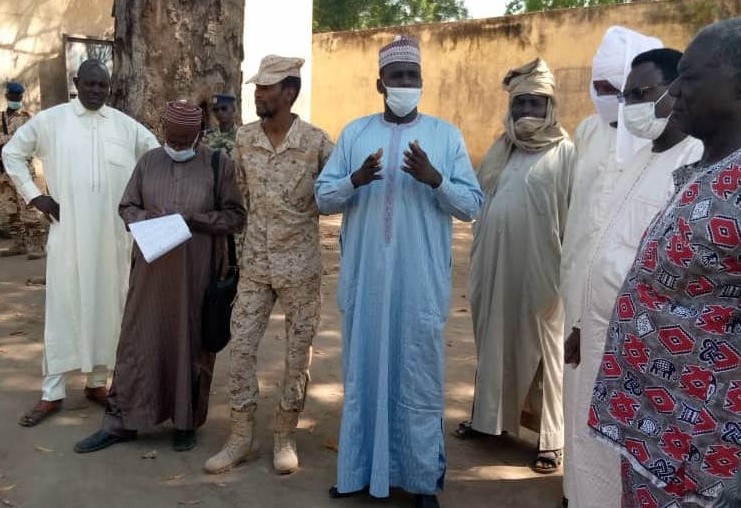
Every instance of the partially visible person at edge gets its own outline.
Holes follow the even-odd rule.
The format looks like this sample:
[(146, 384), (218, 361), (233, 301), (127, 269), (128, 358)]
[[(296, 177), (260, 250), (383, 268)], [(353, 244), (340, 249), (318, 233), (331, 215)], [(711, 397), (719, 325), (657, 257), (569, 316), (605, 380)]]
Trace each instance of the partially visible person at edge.
[(221, 473), (247, 459), (254, 452), (255, 416), (259, 395), (257, 372), (257, 352), (277, 299), (285, 316), (286, 344), (283, 380), (280, 399), (275, 408), (273, 468), (279, 474), (291, 474), (299, 465), (295, 434), (300, 414), (304, 407), (308, 382), (312, 345), (320, 321), (322, 264), (319, 237), (319, 213), (313, 194), (314, 183), (330, 155), (333, 145), (324, 131), (300, 119), (291, 109), (299, 95), (301, 84), (300, 70), (304, 59), (269, 55), (262, 59), (258, 73), (247, 82), (254, 83), (256, 112), (260, 120), (239, 128), (234, 154), (243, 173), (243, 191), (249, 207), (249, 216), (241, 258), (242, 273), (232, 319), (233, 338), (230, 361), (231, 434), (220, 452), (206, 461), (205, 470), (210, 473)]
[[(618, 145), (622, 148), (623, 157), (651, 142), (633, 137), (619, 121), (620, 110), (617, 95), (623, 90), (632, 60), (640, 53), (663, 46), (661, 41), (619, 26), (613, 26), (607, 30), (593, 60), (592, 77), (589, 87), (596, 113), (582, 121), (575, 132), (574, 140), (577, 156), (572, 193), (562, 247), (560, 288), (565, 310), (564, 337), (568, 338), (580, 326), (584, 291), (586, 286), (585, 271), (603, 229), (611, 216), (609, 207), (617, 179), (624, 166), (618, 155)], [(617, 477), (619, 462), (616, 454), (609, 461), (609, 452), (595, 446), (583, 424), (584, 420), (576, 411), (574, 403), (594, 379), (581, 379), (573, 369), (565, 369), (563, 394), (564, 412), (564, 498), (571, 497), (572, 484), (581, 492), (594, 492), (598, 498), (616, 500), (620, 490), (612, 479)], [(585, 501), (585, 506), (593, 507), (596, 501)]]
[[(632, 135), (653, 141), (627, 162), (615, 183), (614, 204), (610, 207), (611, 215), (586, 269), (586, 283), (580, 334), (574, 334), (566, 345), (566, 361), (577, 369), (575, 376), (585, 383), (577, 397), (571, 401), (575, 409), (576, 422), (582, 433), (587, 427), (586, 421), (592, 393), (588, 380), (595, 378), (601, 364), (607, 327), (619, 289), (629, 269), (641, 238), (650, 221), (666, 204), (674, 192), (672, 173), (679, 166), (699, 160), (702, 153), (702, 143), (680, 131), (676, 122), (670, 115), (675, 100), (668, 95), (669, 84), (677, 78), (677, 65), (682, 54), (674, 49), (654, 49), (639, 55), (632, 61), (632, 69), (626, 81), (625, 90), (617, 98), (624, 103), (624, 122)], [(569, 498), (569, 508), (588, 508), (592, 506), (618, 506), (619, 501), (608, 497), (605, 492), (576, 479)], [(598, 463), (602, 457), (606, 461), (591, 474), (599, 474), (616, 463), (613, 454), (597, 449), (591, 459), (592, 463)], [(613, 482), (615, 478), (599, 477), (599, 483)]]
[[(44, 257), (45, 228), (41, 214), (32, 208), (27, 206), (24, 200), (20, 197), (2, 164), (0, 164), (0, 208), (7, 219), (6, 230), (13, 242), (12, 246), (0, 252), (0, 257), (26, 255), (29, 260), (39, 259)], [(0, 151), (6, 145), (16, 131), (33, 116), (23, 106), (23, 101), (25, 89), (19, 82), (7, 82), (5, 95), (7, 107), (1, 114)], [(34, 180), (36, 175), (33, 167), (29, 162), (29, 170)]]
[[(237, 233), (243, 226), (246, 214), (236, 181), (234, 165), (230, 158), (219, 154), (216, 182), (212, 162), (212, 150), (198, 143), (200, 135), (201, 109), (184, 101), (167, 102), (165, 114), (165, 145), (146, 154), (137, 165), (120, 203), (119, 214), (127, 226), (131, 223), (172, 214), (181, 214), (193, 235), (191, 239), (151, 263), (147, 262), (136, 244), (133, 249), (130, 282), (116, 357), (116, 365), (105, 415), (101, 428), (74, 446), (77, 453), (93, 452), (136, 437), (137, 431), (148, 429), (168, 419), (174, 423), (173, 447), (176, 452), (190, 450), (197, 444), (196, 431), (206, 420), (215, 355), (203, 349), (200, 317), (206, 290), (211, 280), (211, 254), (213, 249), (219, 273), (226, 268), (226, 235)], [(214, 185), (217, 190), (214, 202)]]
[(453, 434), (462, 438), (485, 434), (519, 433), (522, 410), (527, 404), (538, 417), (539, 451), (531, 467), (538, 473), (553, 473), (561, 466), (563, 442), (562, 380), (563, 364), (563, 308), (559, 292), (559, 270), (562, 240), (571, 190), (575, 154), (573, 145), (559, 122), (554, 77), (544, 60), (537, 59), (523, 66), (509, 71), (502, 82), (509, 95), (509, 109), (504, 121), (505, 131), (488, 152), (477, 175), (486, 198), (480, 219), (475, 223), (469, 280), (469, 292), (477, 353), (474, 402), (471, 421), (461, 423)]
[[(104, 405), (106, 400), (108, 371), (113, 368), (127, 285), (131, 242), (124, 224), (115, 213), (136, 162), (145, 153), (159, 145), (154, 135), (127, 115), (105, 105), (110, 89), (110, 77), (104, 63), (92, 58), (82, 63), (74, 80), (79, 96), (67, 103), (42, 111), (17, 130), (2, 152), (4, 165), (16, 188), (27, 203), (42, 212), (50, 222), (47, 249), (43, 371), (42, 397), (20, 420), (21, 426), (33, 426), (60, 410), (66, 394), (66, 373), (78, 369), (87, 375), (85, 394), (88, 399)], [(34, 156), (43, 160), (45, 178), (49, 194), (43, 194), (34, 181), (27, 161)]]
[(233, 153), (236, 141), (236, 137), (238, 126), (235, 120), (236, 110), (236, 97), (228, 94), (214, 94), (211, 103), (211, 111), (214, 115), (218, 123), (217, 127), (205, 129), (201, 143), (215, 150), (223, 150), (227, 156), (234, 158)]
[[(700, 161), (674, 171), (675, 194), (649, 225), (637, 249), (636, 256), (617, 297), (587, 419), (595, 439), (622, 454), (622, 506), (626, 508), (653, 506), (711, 506), (739, 473), (741, 401), (741, 247), (739, 208), (741, 201), (741, 18), (734, 18), (706, 27), (693, 39), (678, 64), (679, 77), (669, 86), (669, 94), (675, 101), (672, 116), (679, 130), (703, 141), (704, 151)], [(723, 499), (719, 506), (739, 505)]]
[(340, 279), (338, 289), (338, 305), (342, 313), (344, 401), (340, 434), (336, 485), (329, 490), (332, 497), (342, 497), (367, 491), (374, 497), (388, 497), (390, 488), (397, 487), (414, 494), (417, 508), (439, 507), (436, 491), (443, 486), (446, 461), (443, 427), (444, 393), (444, 330), (450, 298), (452, 216), (468, 222), (477, 216), (483, 198), (459, 130), (448, 123), (416, 111), (422, 88), (419, 44), (415, 38), (400, 36), (380, 50), (377, 90), (385, 98), (384, 112), (357, 119), (344, 128), (334, 152), (315, 185), (316, 200), (322, 213), (342, 213)]

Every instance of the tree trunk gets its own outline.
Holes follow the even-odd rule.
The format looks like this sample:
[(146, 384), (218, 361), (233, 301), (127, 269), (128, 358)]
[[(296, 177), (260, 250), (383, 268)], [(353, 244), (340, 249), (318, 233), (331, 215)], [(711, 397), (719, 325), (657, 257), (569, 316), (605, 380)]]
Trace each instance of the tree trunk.
[(186, 99), (203, 107), (208, 115), (211, 95), (215, 93), (229, 93), (239, 97), (242, 81), (240, 68), (243, 57), (243, 32), (244, 0), (114, 0), (115, 30), (111, 104), (149, 127), (158, 135), (162, 135), (162, 119), (166, 101)]

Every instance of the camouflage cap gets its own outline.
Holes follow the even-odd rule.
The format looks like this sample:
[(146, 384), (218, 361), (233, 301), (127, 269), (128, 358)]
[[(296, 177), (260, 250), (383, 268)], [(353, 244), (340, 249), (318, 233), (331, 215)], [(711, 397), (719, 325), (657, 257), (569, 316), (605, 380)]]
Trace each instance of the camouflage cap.
[(300, 69), (304, 63), (304, 59), (274, 55), (269, 55), (262, 58), (259, 68), (258, 73), (249, 79), (246, 83), (252, 83), (267, 86), (275, 84), (290, 76), (296, 77), (300, 77)]

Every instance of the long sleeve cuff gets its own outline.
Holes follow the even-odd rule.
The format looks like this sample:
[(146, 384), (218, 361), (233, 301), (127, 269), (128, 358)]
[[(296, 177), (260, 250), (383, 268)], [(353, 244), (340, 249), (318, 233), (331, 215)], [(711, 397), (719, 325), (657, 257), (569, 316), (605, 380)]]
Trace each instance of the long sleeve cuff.
[(342, 211), (347, 203), (352, 199), (356, 191), (351, 179), (351, 174), (343, 178), (319, 184), (315, 193), (315, 198), (321, 213), (328, 214), (338, 213)]
[(27, 204), (34, 199), (42, 194), (42, 193), (34, 182), (30, 180), (21, 185), (19, 192)]
[(337, 189), (337, 193), (340, 198), (344, 200), (350, 199), (353, 195), (355, 191), (355, 187), (352, 182), (351, 177), (352, 175), (350, 174), (338, 182)]
[(447, 197), (451, 195), (451, 190), (452, 184), (449, 179), (442, 175), (441, 176), (441, 183), (437, 188), (433, 189), (436, 194), (441, 195)]

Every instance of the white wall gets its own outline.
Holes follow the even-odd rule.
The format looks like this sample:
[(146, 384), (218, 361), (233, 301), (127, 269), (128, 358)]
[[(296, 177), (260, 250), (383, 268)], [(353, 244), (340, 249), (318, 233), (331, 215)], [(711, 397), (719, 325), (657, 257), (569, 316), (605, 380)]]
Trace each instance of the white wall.
[[(301, 70), (302, 86), (301, 93), (292, 110), (305, 120), (310, 121), (312, 61), (312, 0), (245, 0), (244, 42), (245, 59), (242, 65), (243, 77), (245, 81), (257, 72), (260, 60), (266, 55), (275, 54), (283, 56), (304, 58), (305, 62)], [(245, 123), (256, 119), (254, 104), (254, 85), (242, 84), (242, 118)]]

